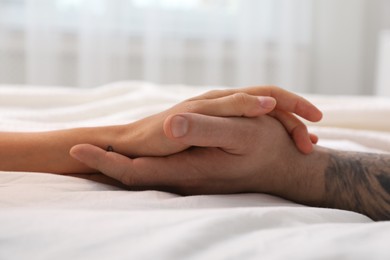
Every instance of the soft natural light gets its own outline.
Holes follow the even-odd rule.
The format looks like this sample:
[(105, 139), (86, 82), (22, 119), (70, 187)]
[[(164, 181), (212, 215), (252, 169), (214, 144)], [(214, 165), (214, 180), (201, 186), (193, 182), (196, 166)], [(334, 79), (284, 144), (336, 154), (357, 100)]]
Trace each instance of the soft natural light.
[(188, 9), (199, 8), (201, 4), (205, 2), (206, 1), (198, 0), (188, 0), (184, 1), (180, 0), (163, 0), (159, 1), (153, 0), (134, 0), (132, 1), (134, 5), (134, 6), (141, 7), (147, 7), (156, 6), (165, 8), (170, 9)]
[[(193, 11), (214, 8), (221, 8), (231, 13), (237, 10), (238, 0), (216, 0), (214, 1), (202, 0), (144, 0), (128, 0), (128, 5), (137, 8), (162, 8), (168, 10), (189, 10)], [(64, 11), (75, 11), (85, 4), (87, 0), (56, 0), (57, 7)], [(91, 8), (96, 8), (96, 6), (104, 7), (104, 1), (94, 1), (92, 2), (88, 2)]]
[[(56, 84), (78, 86), (92, 86), (123, 79), (145, 80), (162, 83), (185, 83), (195, 85), (222, 85), (233, 86), (263, 83), (288, 86), (298, 91), (341, 91), (348, 87), (348, 93), (355, 92), (371, 93), (376, 84), (376, 59), (379, 36), (390, 22), (389, 5), (385, 6), (383, 1), (349, 3), (345, 1), (311, 0), (0, 0), (0, 82)], [(362, 26), (363, 21), (368, 21), (368, 25)], [(374, 17), (372, 10), (378, 10)]]

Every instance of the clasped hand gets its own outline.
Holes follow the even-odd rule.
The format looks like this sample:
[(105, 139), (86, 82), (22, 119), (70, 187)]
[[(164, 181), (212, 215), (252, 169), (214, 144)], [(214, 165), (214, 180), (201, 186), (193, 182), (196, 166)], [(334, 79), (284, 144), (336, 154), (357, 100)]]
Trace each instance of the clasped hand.
[(91, 168), (117, 180), (132, 188), (151, 188), (185, 194), (231, 193), (242, 192), (259, 192), (278, 193), (286, 182), (279, 181), (286, 176), (286, 165), (290, 165), (298, 157), (311, 152), (313, 143), (317, 141), (316, 136), (308, 134), (306, 127), (293, 113), (311, 121), (321, 120), (321, 112), (309, 102), (301, 97), (276, 87), (253, 87), (242, 89), (213, 91), (185, 101), (164, 112), (157, 114), (134, 123), (139, 143), (148, 144), (139, 149), (132, 149), (131, 152), (123, 151), (108, 152), (98, 147), (87, 144), (76, 145), (71, 150), (71, 155)]

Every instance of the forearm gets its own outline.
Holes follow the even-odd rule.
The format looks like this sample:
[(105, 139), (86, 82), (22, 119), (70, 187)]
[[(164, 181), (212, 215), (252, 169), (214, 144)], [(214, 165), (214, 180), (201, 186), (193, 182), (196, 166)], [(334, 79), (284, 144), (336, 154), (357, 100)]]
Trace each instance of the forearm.
[(306, 179), (300, 187), (290, 194), (290, 198), (299, 202), (313, 206), (336, 208), (358, 212), (366, 215), (375, 220), (390, 220), (390, 155), (384, 154), (376, 154), (340, 151), (318, 147), (317, 146), (313, 154), (306, 156), (304, 161), (306, 165), (304, 172), (298, 179)]
[(71, 157), (69, 153), (70, 148), (76, 144), (85, 143), (93, 144), (106, 150), (109, 145), (117, 147), (123, 146), (125, 144), (118, 144), (120, 138), (123, 134), (123, 126), (111, 126), (107, 127), (102, 127), (80, 128), (46, 132), (30, 133), (14, 133), (4, 132), (0, 133), (0, 142), (1, 146), (0, 153), (0, 170), (18, 171), (46, 172), (63, 174), (72, 173), (85, 173), (96, 171), (87, 167)]
[(349, 152), (332, 151), (330, 154), (328, 166), (325, 171), (325, 193), (324, 206), (350, 210), (362, 213), (370, 217), (375, 220), (390, 220), (390, 155), (382, 154), (376, 154)]

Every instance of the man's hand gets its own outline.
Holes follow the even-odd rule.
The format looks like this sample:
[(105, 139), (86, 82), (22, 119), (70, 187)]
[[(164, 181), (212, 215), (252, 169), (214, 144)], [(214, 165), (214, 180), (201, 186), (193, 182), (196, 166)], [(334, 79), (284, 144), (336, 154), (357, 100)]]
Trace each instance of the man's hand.
[[(301, 182), (294, 173), (301, 174), (303, 167), (300, 163), (304, 155), (297, 150), (293, 142), (283, 126), (274, 118), (267, 116), (249, 119), (245, 118), (238, 118), (214, 117), (197, 114), (182, 114), (167, 118), (165, 125), (165, 131), (167, 135), (173, 142), (194, 147), (178, 153), (164, 157), (139, 157), (134, 160), (114, 152), (108, 152), (92, 145), (82, 145), (71, 150), (71, 155), (88, 166), (99, 171), (108, 176), (120, 181), (131, 188), (151, 188), (171, 191), (181, 194), (200, 194), (250, 192), (265, 192), (285, 197), (301, 189), (303, 185), (310, 185), (313, 179), (307, 178)], [(175, 137), (176, 130), (182, 133)]]
[[(145, 157), (130, 159), (119, 154), (107, 152), (93, 146), (86, 146), (72, 151), (72, 155), (88, 165), (132, 188), (142, 189), (149, 188), (175, 192), (181, 194), (205, 194), (218, 193), (261, 192), (272, 194), (307, 205), (342, 209), (362, 213), (376, 220), (390, 220), (390, 156), (386, 154), (372, 154), (332, 150), (316, 146), (313, 153), (306, 155), (299, 152), (279, 122), (268, 116), (253, 119), (241, 118), (219, 118), (194, 114), (182, 114), (168, 118), (165, 124), (167, 136), (180, 143), (197, 146), (177, 154), (165, 157)], [(178, 128), (182, 134), (174, 137)]]
[[(188, 148), (188, 144), (173, 142), (165, 136), (163, 126), (165, 119), (172, 115), (180, 113), (194, 113), (213, 116), (226, 117), (255, 117), (268, 114), (278, 119), (285, 127), (301, 152), (306, 154), (312, 152), (312, 143), (316, 143), (318, 138), (314, 135), (309, 135), (306, 127), (298, 118), (293, 115), (294, 113), (310, 121), (319, 121), (323, 115), (313, 104), (301, 97), (292, 93), (276, 87), (251, 87), (249, 88), (222, 90), (216, 90), (208, 92), (200, 96), (186, 100), (165, 111), (130, 124), (120, 127), (119, 134), (111, 138), (113, 143), (107, 144), (106, 149), (109, 145), (113, 147), (114, 151), (130, 157), (147, 156), (164, 156), (179, 152)], [(78, 146), (73, 149), (78, 149), (83, 146)]]

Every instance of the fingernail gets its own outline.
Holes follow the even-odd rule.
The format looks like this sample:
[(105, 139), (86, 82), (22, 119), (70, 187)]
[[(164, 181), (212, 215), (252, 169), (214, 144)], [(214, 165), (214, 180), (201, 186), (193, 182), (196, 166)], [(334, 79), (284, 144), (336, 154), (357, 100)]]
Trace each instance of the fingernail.
[(177, 138), (180, 137), (184, 136), (187, 133), (188, 129), (188, 121), (185, 117), (181, 116), (174, 116), (171, 120), (171, 129), (173, 137)]
[(271, 109), (275, 107), (276, 105), (276, 100), (274, 98), (270, 97), (268, 97), (260, 96), (261, 97), (258, 97), (259, 102), (260, 100), (260, 106), (266, 109)]
[(74, 151), (73, 146), (69, 152), (70, 156), (71, 154), (71, 157), (79, 161), (81, 161), (81, 159), (79, 153), (75, 152), (75, 149)]

